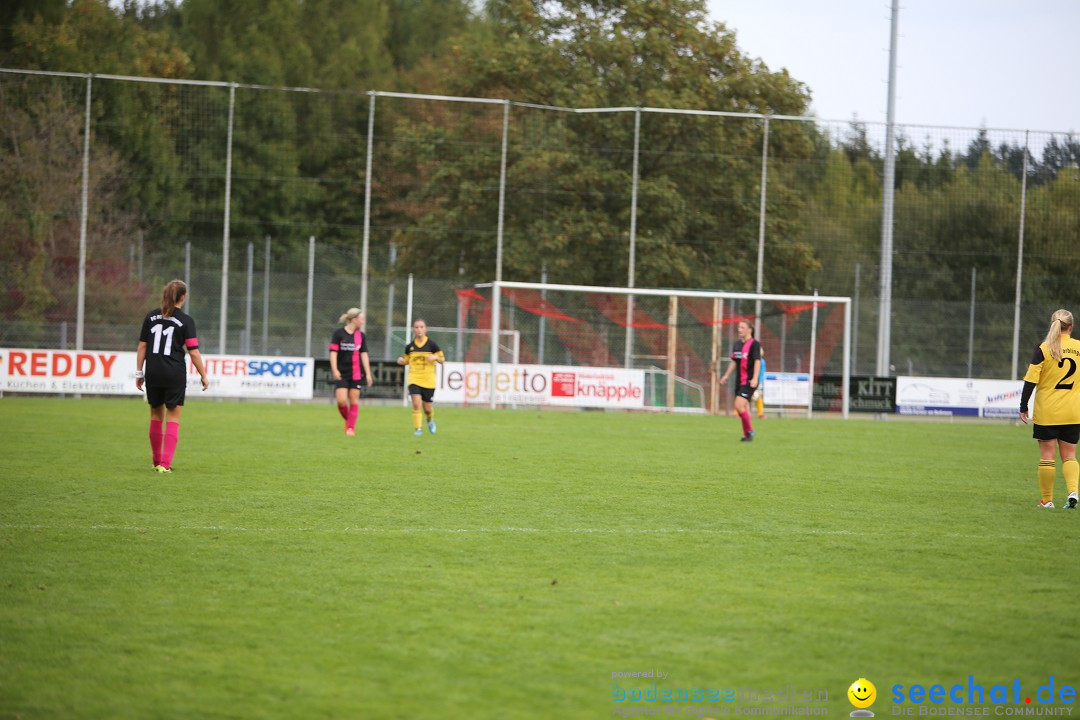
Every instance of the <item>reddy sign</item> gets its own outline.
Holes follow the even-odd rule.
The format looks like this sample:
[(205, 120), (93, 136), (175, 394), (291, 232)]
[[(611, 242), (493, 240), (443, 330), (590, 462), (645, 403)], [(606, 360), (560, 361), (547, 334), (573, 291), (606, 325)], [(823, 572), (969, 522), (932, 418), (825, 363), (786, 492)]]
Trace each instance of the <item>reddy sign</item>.
[[(69, 393), (131, 395), (142, 395), (135, 387), (134, 376), (137, 354), (130, 352), (0, 349), (0, 392)], [(313, 396), (313, 362), (311, 358), (211, 355), (203, 354), (203, 359), (211, 387), (203, 394), (198, 374), (188, 361), (188, 397), (213, 397), (309, 399)]]
[[(42, 350), (16, 350), (0, 349), (0, 391), (17, 392), (114, 394), (139, 394), (134, 385), (133, 375), (136, 353), (121, 353), (92, 351), (78, 352)], [(130, 377), (130, 387), (125, 387)]]

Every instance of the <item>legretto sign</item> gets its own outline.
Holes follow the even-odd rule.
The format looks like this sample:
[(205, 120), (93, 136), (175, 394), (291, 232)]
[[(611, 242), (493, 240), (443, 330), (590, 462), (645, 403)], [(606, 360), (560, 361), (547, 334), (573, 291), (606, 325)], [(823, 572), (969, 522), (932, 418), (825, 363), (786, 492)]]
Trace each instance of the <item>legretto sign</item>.
[[(641, 408), (645, 406), (645, 374), (643, 370), (540, 365), (500, 364), (495, 377), (496, 402), (500, 404), (545, 405), (574, 407)], [(437, 368), (436, 401), (466, 404), (490, 403), (491, 374), (489, 364), (447, 362)]]
[[(132, 352), (40, 350), (36, 349), (0, 349), (0, 391), (9, 392), (101, 394), (114, 395), (141, 395), (135, 386), (134, 374), (137, 354)], [(215, 355), (203, 354), (203, 359), (211, 387), (203, 394), (198, 374), (192, 364), (188, 362), (188, 397), (210, 397), (312, 399), (313, 375), (313, 362), (311, 358)]]

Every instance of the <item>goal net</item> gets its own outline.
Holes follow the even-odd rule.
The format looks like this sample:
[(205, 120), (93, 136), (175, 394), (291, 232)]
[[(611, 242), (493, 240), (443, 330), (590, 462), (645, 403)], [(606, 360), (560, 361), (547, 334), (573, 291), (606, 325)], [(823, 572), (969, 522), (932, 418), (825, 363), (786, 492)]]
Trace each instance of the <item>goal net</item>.
[[(813, 295), (786, 295), (559, 285), (538, 283), (498, 282), (458, 291), (458, 318), (466, 343), (462, 349), (454, 383), (472, 388), (464, 402), (497, 405), (553, 405), (622, 408), (717, 414), (731, 407), (735, 381), (719, 384), (737, 338), (737, 322), (747, 320), (753, 325), (765, 358), (764, 401), (772, 413), (813, 413), (813, 380), (822, 375), (838, 376), (842, 390), (838, 409), (847, 417), (851, 342), (851, 298)], [(514, 337), (512, 357), (504, 340), (491, 348), (491, 328)]]

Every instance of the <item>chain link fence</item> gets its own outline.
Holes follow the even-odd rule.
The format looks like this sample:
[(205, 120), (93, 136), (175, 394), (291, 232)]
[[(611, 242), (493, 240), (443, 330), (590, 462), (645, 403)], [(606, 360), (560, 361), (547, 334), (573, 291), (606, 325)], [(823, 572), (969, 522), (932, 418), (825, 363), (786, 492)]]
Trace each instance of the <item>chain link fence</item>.
[[(192, 287), (189, 303), (205, 351), (326, 357), (328, 338), (346, 308), (364, 305), (373, 359), (394, 359), (407, 339), (409, 285), (413, 312), (434, 328), (455, 329), (453, 338), (440, 338), (451, 358), (465, 353), (458, 292), (493, 279), (796, 294), (820, 293), (853, 298), (852, 373), (873, 374), (879, 341), (883, 124), (640, 108), (570, 110), (502, 101), (0, 70), (0, 229), (0, 342), (2, 346), (119, 349), (134, 345), (142, 317), (171, 277), (186, 278)], [(1040, 339), (1053, 308), (1076, 306), (1077, 294), (1068, 269), (1078, 258), (1075, 241), (1080, 229), (1080, 146), (1064, 133), (899, 126), (892, 294), (891, 374), (1010, 378), (1026, 364), (1027, 349)], [(650, 354), (637, 338), (629, 356)], [(1013, 359), (1013, 339), (1019, 333), (1020, 358)], [(410, 270), (427, 269), (410, 284)]]

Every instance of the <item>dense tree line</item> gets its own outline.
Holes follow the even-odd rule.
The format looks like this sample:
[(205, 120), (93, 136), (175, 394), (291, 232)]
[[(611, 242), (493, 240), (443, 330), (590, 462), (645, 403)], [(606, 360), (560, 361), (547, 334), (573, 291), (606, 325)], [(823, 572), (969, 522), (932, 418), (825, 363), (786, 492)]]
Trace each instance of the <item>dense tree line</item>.
[[(739, 50), (734, 33), (707, 17), (704, 0), (491, 0), (481, 7), (468, 0), (176, 0), (109, 4), (102, 0), (11, 0), (0, 9), (0, 66), (323, 89), (320, 94), (242, 88), (236, 92), (231, 230), (237, 238), (279, 237), (278, 253), (302, 245), (309, 233), (341, 248), (356, 248), (361, 236), (369, 89), (491, 98), (566, 108), (640, 107), (803, 115), (809, 106), (811, 88)], [(401, 272), (489, 281), (493, 273), (503, 106), (421, 103), (378, 97), (375, 199), (372, 220), (376, 272), (389, 272), (391, 245)], [(190, 242), (210, 249), (220, 243), (228, 89), (104, 82), (95, 87), (92, 234), (98, 256), (119, 256), (137, 232), (162, 244)], [(515, 105), (511, 109), (504, 278), (536, 280), (543, 265), (552, 281), (622, 285), (627, 277), (634, 112), (574, 114)], [(637, 219), (637, 285), (751, 290), (755, 283), (763, 122), (642, 112)], [(981, 301), (1012, 301), (1025, 148), (1017, 142), (994, 146), (984, 130), (959, 149), (901, 134), (897, 157), (894, 298), (965, 301), (971, 268), (978, 268)], [(856, 264), (870, 286), (879, 260), (883, 158), (865, 126), (855, 123), (838, 137), (811, 123), (770, 123), (765, 290), (852, 294)], [(9, 318), (44, 319), (63, 311), (70, 284), (45, 271), (51, 257), (71, 256), (76, 238), (82, 108), (77, 84), (3, 76), (0, 85), (4, 129), (0, 153), (0, 256), (9, 293), (1, 309)], [(1026, 273), (1026, 301), (1074, 297), (1069, 272), (1080, 230), (1080, 142), (1057, 135), (1035, 147), (1027, 162)], [(124, 302), (122, 283), (113, 284), (117, 303)]]

